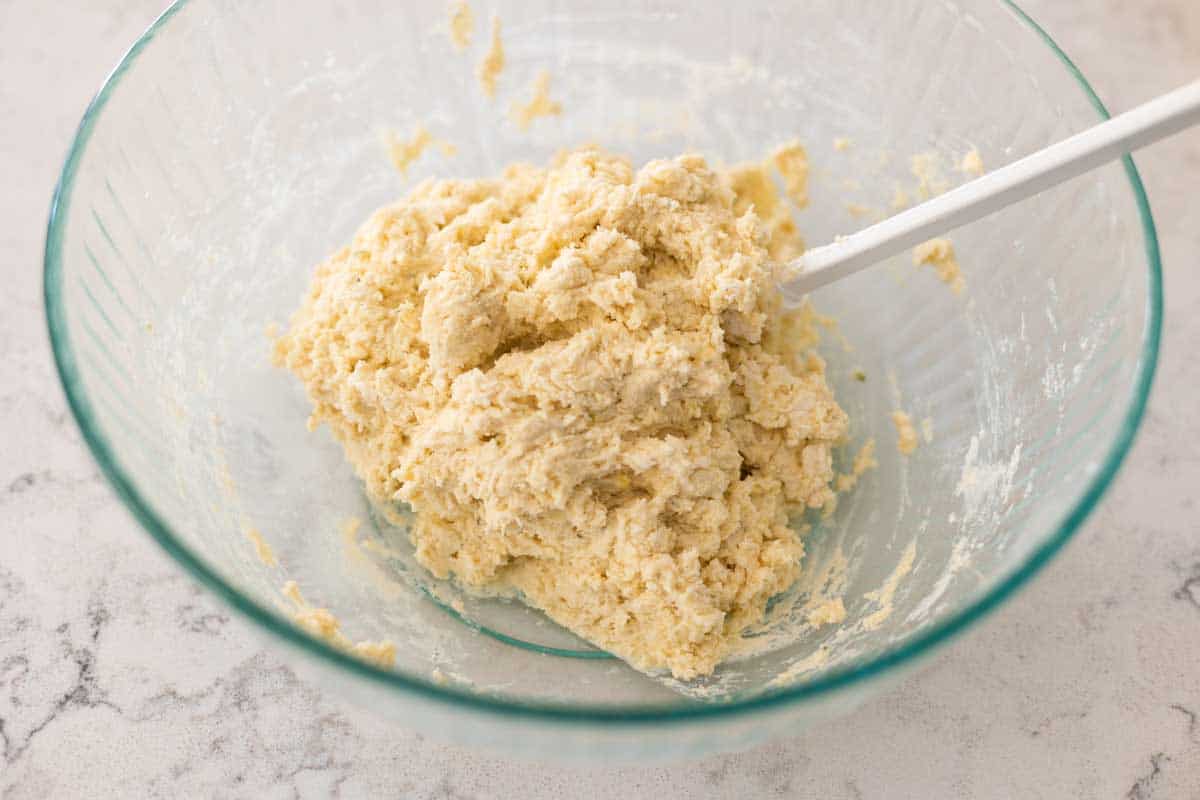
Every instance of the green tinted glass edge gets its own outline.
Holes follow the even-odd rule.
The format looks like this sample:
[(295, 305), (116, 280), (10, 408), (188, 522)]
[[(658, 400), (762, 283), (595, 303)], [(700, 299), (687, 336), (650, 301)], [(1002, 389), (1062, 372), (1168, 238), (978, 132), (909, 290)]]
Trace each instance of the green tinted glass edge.
[[(394, 687), (425, 699), (482, 712), (551, 722), (613, 725), (660, 724), (739, 715), (781, 707), (874, 678), (945, 643), (994, 609), (1023, 585), (1063, 546), (1096, 506), (1124, 461), (1145, 411), (1157, 364), (1162, 326), (1163, 305), (1161, 260), (1155, 227), (1145, 189), (1131, 157), (1123, 159), (1141, 221), (1149, 270), (1146, 326), (1131, 403), (1100, 470), (1052, 535), (1031, 553), (1023, 565), (981, 599), (891, 651), (786, 690), (719, 705), (694, 704), (616, 708), (597, 706), (511, 702), (425, 681), (370, 666), (307, 635), (228, 585), (215, 571), (177, 539), (119, 467), (111, 447), (95, 423), (93, 409), (81, 383), (69, 339), (62, 299), (62, 246), (76, 172), (99, 115), (124, 74), (149, 43), (190, 0), (175, 0), (130, 48), (85, 110), (52, 198), (44, 257), (44, 299), (48, 330), (56, 366), (72, 413), (96, 461), (126, 507), (153, 538), (197, 580), (266, 630), (323, 661), (337, 665), (366, 680)], [(1011, 0), (999, 0), (1049, 47), (1071, 74), (1102, 119), (1110, 114), (1082, 73), (1045, 30)]]

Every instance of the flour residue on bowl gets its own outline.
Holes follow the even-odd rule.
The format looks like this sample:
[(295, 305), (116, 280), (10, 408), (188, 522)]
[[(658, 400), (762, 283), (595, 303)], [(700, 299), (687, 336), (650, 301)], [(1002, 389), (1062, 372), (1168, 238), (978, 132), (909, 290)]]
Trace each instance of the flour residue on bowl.
[(800, 678), (828, 665), (832, 655), (832, 647), (827, 644), (822, 644), (809, 655), (793, 664), (786, 670), (770, 680), (767, 684), (767, 688), (780, 688), (791, 684)]
[(1020, 444), (1015, 447), (1007, 461), (995, 462), (982, 462), (979, 457), (981, 432), (971, 438), (954, 494), (962, 499), (963, 507), (962, 521), (964, 526), (979, 524), (998, 514), (1001, 506), (1011, 494), (1015, 475), (1020, 461), (1022, 448)]
[[(863, 617), (861, 609), (855, 609), (857, 620), (849, 624), (843, 624), (811, 652), (788, 665), (767, 683), (768, 688), (779, 688), (792, 684), (818, 670), (848, 661), (858, 655), (858, 644), (861, 639), (882, 626), (894, 613), (896, 597), (903, 583), (914, 569), (917, 552), (915, 539), (908, 543), (894, 569), (877, 588), (862, 595), (862, 599), (874, 608)], [(812, 630), (819, 626), (812, 623), (844, 623), (847, 615), (845, 601), (849, 562), (839, 548), (818, 572), (814, 581), (819, 590), (812, 592), (803, 607)], [(791, 629), (792, 641), (799, 631)]]

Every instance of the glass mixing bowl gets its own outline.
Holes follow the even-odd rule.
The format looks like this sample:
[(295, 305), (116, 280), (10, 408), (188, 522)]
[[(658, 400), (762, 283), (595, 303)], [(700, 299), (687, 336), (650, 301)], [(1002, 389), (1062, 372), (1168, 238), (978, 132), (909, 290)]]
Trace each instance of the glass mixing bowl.
[[(172, 5), (132, 48), (85, 113), (53, 202), (46, 249), (45, 295), (54, 353), (72, 410), (105, 474), (144, 528), (192, 574), (293, 655), (295, 668), (422, 732), (529, 752), (584, 756), (669, 756), (739, 748), (845, 711), (903, 674), (1026, 582), (1079, 526), (1111, 481), (1142, 416), (1156, 359), (1162, 310), (1159, 256), (1146, 197), (1131, 160), (1114, 164), (953, 234), (968, 288), (957, 297), (927, 268), (899, 260), (819, 291), (813, 302), (838, 323), (824, 343), (830, 377), (854, 421), (842, 468), (865, 439), (877, 439), (879, 463), (828, 519), (812, 518), (804, 575), (765, 651), (723, 666), (713, 678), (683, 686), (641, 675), (513, 603), (467, 597), (413, 569), (402, 527), (375, 516), (327, 431), (305, 432), (308, 403), (292, 376), (269, 365), (267, 325), (287, 322), (317, 261), (343, 244), (369, 212), (427, 176), (490, 176), (512, 160), (544, 161), (559, 148), (593, 140), (640, 161), (693, 149), (725, 163), (757, 158), (791, 137), (809, 146), (812, 202), (796, 219), (810, 243), (853, 230), (922, 181), (932, 191), (965, 178), (954, 166), (971, 147), (997, 166), (1092, 124), (1107, 113), (1073, 64), (1018, 7), (993, 0), (702, 4), (660, 0), (570, 6), (550, 1), (477, 3), (474, 41), (464, 54), (451, 47), (442, 3), (193, 0)], [(334, 611), (351, 639), (392, 639), (399, 648), (394, 670), (372, 668), (294, 627), (279, 587), (294, 579), (310, 603)], [(381, 132), (411, 133), (418, 123), (458, 147), (453, 157), (432, 149), (402, 176), (385, 161)], [(507, 115), (544, 68), (565, 112), (521, 130)], [(494, 101), (475, 85), (491, 12), (500, 17), (507, 60)], [(846, 621), (813, 629), (800, 611), (830, 587), (845, 599)], [(931, 435), (910, 458), (898, 456), (890, 412), (901, 407)], [(279, 560), (271, 566), (255, 556), (247, 530), (258, 531)]]

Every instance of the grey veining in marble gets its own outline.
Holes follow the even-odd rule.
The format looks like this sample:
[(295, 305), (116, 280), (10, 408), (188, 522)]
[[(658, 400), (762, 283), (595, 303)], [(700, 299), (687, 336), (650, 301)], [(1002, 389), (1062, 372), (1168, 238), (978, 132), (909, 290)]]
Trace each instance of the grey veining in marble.
[[(1200, 476), (1200, 133), (1185, 134), (1138, 157), (1157, 219), (1166, 266), (1167, 326), (1160, 372), (1143, 433), (1112, 493), (1066, 551), (1019, 597), (939, 655), (928, 669), (846, 718), (748, 753), (673, 766), (611, 770), (532, 766), (432, 743), (304, 684), (250, 629), (182, 574), (126, 514), (83, 450), (53, 373), (41, 313), (41, 248), (51, 188), (80, 112), (99, 81), (154, 13), (161, 0), (45, 4), (28, 0), (0, 0), (0, 373), (0, 794), (7, 798), (147, 796), (484, 798), (573, 796), (604, 797), (1035, 798), (1200, 799), (1200, 523), (1195, 505)], [(1200, 74), (1200, 5), (1193, 0), (1035, 2), (1028, 9), (1069, 51), (1113, 108), (1124, 108)]]

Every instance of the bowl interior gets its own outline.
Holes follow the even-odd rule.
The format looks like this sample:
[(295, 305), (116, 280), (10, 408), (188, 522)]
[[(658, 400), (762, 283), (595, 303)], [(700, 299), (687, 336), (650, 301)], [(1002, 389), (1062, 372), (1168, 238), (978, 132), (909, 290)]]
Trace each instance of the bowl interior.
[[(305, 432), (308, 403), (292, 377), (268, 364), (268, 324), (285, 324), (319, 259), (344, 244), (367, 214), (427, 176), (489, 176), (513, 160), (543, 162), (560, 148), (593, 141), (640, 161), (693, 150), (722, 163), (755, 160), (789, 138), (807, 145), (811, 163), (810, 205), (796, 220), (809, 243), (824, 242), (890, 212), (898, 191), (912, 198), (962, 182), (961, 157), (976, 148), (986, 165), (999, 165), (1095, 122), (1099, 113), (1074, 76), (1016, 10), (1002, 3), (835, 2), (698, 5), (664, 0), (613, 3), (568, 13), (556, 2), (499, 2), (477, 7), (474, 41), (464, 54), (454, 51), (442, 4), (197, 2), (176, 6), (123, 66), (85, 122), (52, 223), (48, 280), (51, 327), (70, 396), (93, 445), (133, 506), (178, 556), (210, 572), (237, 602), (289, 625), (281, 584), (295, 579), (310, 603), (333, 610), (351, 639), (391, 639), (398, 644), (397, 686), (479, 695), (497, 707), (563, 705), (589, 713), (670, 710), (716, 697), (740, 703), (883, 659), (941, 624), (980, 610), (1070, 532), (1110, 477), (1140, 411), (1154, 354), (1156, 272), (1148, 271), (1138, 193), (1122, 165), (1114, 165), (952, 234), (968, 288), (958, 297), (930, 269), (903, 258), (820, 291), (812, 301), (837, 323), (822, 344), (836, 391), (854, 420), (842, 470), (865, 440), (876, 440), (879, 464), (828, 518), (811, 517), (805, 578), (780, 604), (781, 623), (757, 653), (725, 665), (711, 679), (677, 687), (638, 674), (517, 604), (468, 597), (413, 568), (402, 527), (375, 515), (327, 431)], [(452, 158), (432, 148), (402, 176), (389, 165), (380, 139), (387, 130), (408, 136), (418, 123), (458, 148)], [(501, 18), (507, 60), (494, 101), (479, 91), (474, 75), (492, 10)], [(543, 68), (566, 111), (521, 131), (508, 116)], [(892, 410), (904, 409), (926, 436), (910, 458), (897, 453)], [(845, 623), (812, 627), (806, 612), (823, 593), (844, 598)], [(252, 527), (270, 545), (278, 563), (263, 563), (246, 534)], [(313, 640), (308, 655), (329, 652)]]

